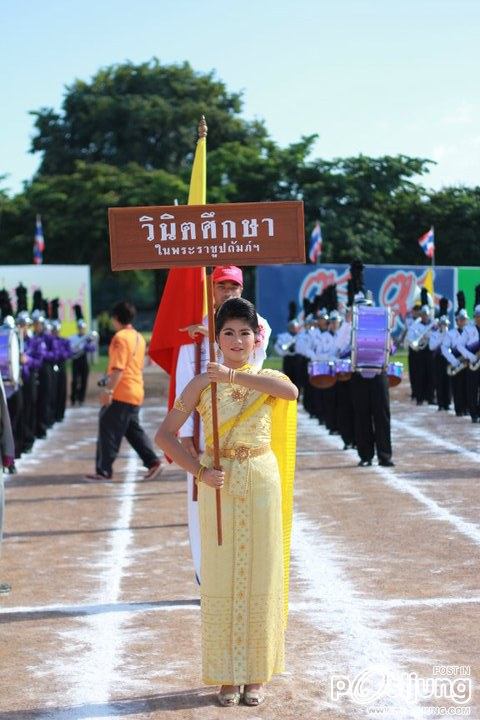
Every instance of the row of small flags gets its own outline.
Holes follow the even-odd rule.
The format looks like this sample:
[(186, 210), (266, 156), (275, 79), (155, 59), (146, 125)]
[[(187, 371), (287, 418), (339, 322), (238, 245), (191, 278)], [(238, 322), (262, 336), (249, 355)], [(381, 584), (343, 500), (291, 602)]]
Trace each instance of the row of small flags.
[[(308, 256), (311, 263), (316, 264), (320, 262), (323, 241), (320, 221), (316, 221), (316, 222), (310, 236), (309, 249)], [(417, 240), (425, 255), (432, 259), (435, 254), (435, 244), (434, 230), (433, 226)]]

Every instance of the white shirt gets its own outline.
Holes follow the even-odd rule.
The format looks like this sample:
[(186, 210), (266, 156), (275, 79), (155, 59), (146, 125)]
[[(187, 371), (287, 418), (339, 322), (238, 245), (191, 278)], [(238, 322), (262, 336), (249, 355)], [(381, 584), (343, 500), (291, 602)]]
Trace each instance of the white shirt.
[(453, 354), (453, 350), (457, 349), (461, 336), (464, 334), (459, 332), (457, 328), (452, 328), (445, 333), (441, 346), (441, 350), (442, 354), (449, 363), (455, 367), (459, 365), (459, 360)]
[(314, 360), (315, 358), (313, 347), (315, 339), (319, 332), (318, 328), (311, 328), (307, 329), (304, 329), (297, 334), (296, 345), (296, 352), (310, 360)]
[(470, 323), (465, 326), (463, 331), (458, 340), (457, 349), (462, 356), (470, 362), (476, 362), (477, 358), (474, 353), (467, 348), (479, 342), (479, 331), (474, 323)]
[(345, 320), (341, 325), (334, 337), (337, 357), (351, 350), (351, 340), (352, 324)]
[(319, 332), (314, 341), (313, 347), (314, 359), (318, 361), (332, 360), (336, 354), (336, 346), (334, 336), (328, 331), (323, 332)]
[(432, 327), (433, 323), (431, 320), (427, 323), (422, 323), (420, 319), (418, 319), (412, 322), (407, 331), (407, 340), (408, 344), (412, 343), (412, 342), (417, 340)]
[[(182, 345), (179, 352), (176, 371), (176, 393), (177, 397), (181, 394), (186, 386), (195, 376), (195, 343)], [(266, 352), (271, 332), (271, 328), (267, 321), (257, 313), (259, 323), (263, 328), (264, 333), (262, 343), (260, 347), (256, 347), (254, 351), (250, 356), (248, 362), (259, 369), (263, 366), (263, 363), (266, 358)], [(209, 356), (208, 345), (208, 338), (204, 337), (200, 345), (200, 374), (205, 372)], [(178, 433), (180, 437), (193, 437), (194, 433), (193, 413), (180, 429)], [(222, 358), (217, 345), (215, 344), (217, 358), (220, 363)], [(202, 324), (207, 325), (207, 318), (205, 318)]]
[(434, 351), (439, 350), (446, 334), (447, 330), (442, 331), (438, 330), (433, 330), (430, 335), (429, 340), (429, 350)]
[(296, 350), (294, 346), (292, 350), (290, 350), (290, 346), (296, 341), (297, 334), (295, 336), (288, 332), (283, 332), (278, 335), (275, 343), (274, 348), (277, 354), (282, 357), (287, 356), (292, 356), (296, 354)]

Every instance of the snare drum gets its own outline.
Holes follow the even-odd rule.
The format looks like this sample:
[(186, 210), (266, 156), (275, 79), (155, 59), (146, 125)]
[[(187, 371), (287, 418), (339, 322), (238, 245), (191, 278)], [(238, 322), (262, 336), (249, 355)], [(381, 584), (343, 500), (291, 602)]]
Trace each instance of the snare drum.
[(0, 372), (4, 385), (9, 386), (18, 386), (20, 377), (20, 349), (18, 336), (14, 329), (0, 328)]
[(317, 388), (324, 389), (330, 388), (336, 383), (337, 377), (336, 378), (335, 363), (332, 361), (311, 361), (308, 366), (309, 381), (311, 385)]
[(386, 368), (389, 354), (389, 337), (391, 321), (390, 308), (361, 305), (357, 305), (353, 307), (352, 330), (352, 369), (367, 377), (372, 377)]
[(350, 358), (342, 358), (335, 361), (335, 368), (337, 379), (341, 382), (345, 382), (351, 379), (352, 371), (352, 366)]
[(403, 367), (403, 363), (399, 362), (392, 362), (388, 364), (387, 369), (388, 382), (390, 387), (394, 387), (398, 385), (402, 381)]

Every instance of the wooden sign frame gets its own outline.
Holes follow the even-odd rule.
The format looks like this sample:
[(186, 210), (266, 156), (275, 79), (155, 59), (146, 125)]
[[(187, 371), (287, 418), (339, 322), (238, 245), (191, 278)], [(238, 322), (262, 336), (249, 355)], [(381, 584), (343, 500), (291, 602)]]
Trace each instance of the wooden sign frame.
[(112, 271), (198, 266), (210, 266), (232, 264), (241, 266), (271, 264), (305, 263), (305, 239), (303, 201), (286, 201), (282, 202), (244, 203), (108, 208)]

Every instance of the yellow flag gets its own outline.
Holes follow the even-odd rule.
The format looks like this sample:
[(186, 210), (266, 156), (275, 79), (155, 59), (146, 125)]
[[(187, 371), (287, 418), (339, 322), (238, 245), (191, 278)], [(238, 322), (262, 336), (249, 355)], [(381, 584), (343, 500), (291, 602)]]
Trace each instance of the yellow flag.
[(202, 137), (198, 139), (192, 168), (188, 201), (188, 205), (199, 205), (206, 204), (206, 138)]
[[(197, 142), (191, 175), (188, 200), (188, 205), (202, 205), (206, 204), (206, 137), (200, 137)], [(203, 318), (207, 315), (206, 281), (205, 278), (205, 268), (201, 268), (203, 289)]]
[(431, 295), (433, 302), (435, 297), (434, 293), (433, 270), (430, 268), (427, 272), (427, 274), (424, 281), (424, 286), (429, 294)]

